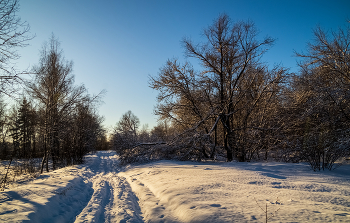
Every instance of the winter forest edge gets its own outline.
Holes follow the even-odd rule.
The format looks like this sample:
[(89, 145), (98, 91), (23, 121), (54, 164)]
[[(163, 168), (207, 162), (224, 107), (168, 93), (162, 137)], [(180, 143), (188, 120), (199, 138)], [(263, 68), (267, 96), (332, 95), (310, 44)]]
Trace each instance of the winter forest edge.
[[(0, 1), (0, 14), (8, 15), (0, 18), (0, 31), (1, 74), (0, 79), (0, 158), (6, 166), (0, 177), (1, 189), (5, 189), (9, 182), (9, 175), (12, 170), (17, 175), (28, 173), (34, 176), (70, 165), (83, 163), (85, 154), (99, 150), (116, 150), (122, 165), (167, 159), (204, 161), (203, 160), (248, 162), (255, 161), (307, 162), (314, 171), (337, 168), (349, 158), (350, 92), (350, 27), (328, 31), (316, 26), (314, 33), (314, 40), (308, 44), (305, 53), (295, 51), (294, 55), (302, 59), (299, 73), (290, 73), (287, 67), (277, 66), (271, 67), (261, 56), (273, 46), (275, 40), (271, 37), (259, 38), (258, 29), (253, 22), (234, 22), (225, 14), (220, 15), (201, 33), (207, 41), (200, 43), (194, 42), (189, 38), (183, 38), (182, 45), (188, 58), (197, 63), (198, 70), (188, 62), (181, 63), (176, 59), (169, 59), (160, 69), (159, 73), (149, 78), (149, 86), (159, 93), (154, 113), (159, 119), (158, 124), (149, 131), (147, 125), (141, 127), (139, 118), (130, 110), (125, 113), (110, 133), (102, 125), (103, 118), (98, 113), (98, 107), (103, 100), (104, 90), (98, 95), (90, 95), (83, 85), (74, 85), (73, 62), (65, 59), (59, 41), (54, 35), (43, 45), (38, 63), (27, 71), (14, 71), (10, 64), (17, 58), (16, 49), (27, 45), (34, 36), (29, 34), (29, 25), (17, 18), (18, 0)], [(4, 102), (4, 96), (16, 100), (12, 106)], [(28, 72), (33, 79), (23, 78)]]

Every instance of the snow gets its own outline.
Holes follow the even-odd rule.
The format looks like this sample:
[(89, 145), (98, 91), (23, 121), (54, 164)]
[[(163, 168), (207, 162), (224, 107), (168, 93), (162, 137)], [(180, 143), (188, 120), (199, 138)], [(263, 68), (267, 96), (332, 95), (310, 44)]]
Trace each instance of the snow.
[[(28, 181), (30, 181), (34, 178), (38, 176), (38, 171), (40, 168), (42, 159), (35, 158), (37, 159), (33, 159), (29, 162), (26, 160), (19, 159), (15, 159), (11, 162), (11, 166), (8, 172), (7, 171), (8, 166), (9, 164), (9, 160), (4, 160), (0, 161), (0, 179), (2, 180), (4, 177), (6, 173), (8, 173), (7, 178), (6, 188), (12, 188), (20, 185)], [(32, 172), (26, 171), (29, 169), (28, 166), (31, 166), (33, 170)], [(49, 161), (49, 165), (50, 169), (52, 167), (52, 163), (50, 162)], [(27, 166), (27, 168), (24, 167)]]
[(0, 194), (0, 222), (21, 222), (23, 221), (34, 222), (121, 222), (124, 220), (130, 222), (142, 222), (141, 213), (138, 207), (137, 199), (133, 194), (125, 179), (118, 176), (118, 158), (113, 151), (102, 151), (95, 154), (91, 154), (85, 157), (86, 163), (82, 165), (78, 165), (57, 170), (43, 175), (32, 181), (12, 189), (8, 189)]
[(265, 211), (267, 206), (269, 222), (350, 222), (350, 165), (345, 165), (333, 171), (313, 172), (307, 164), (276, 163), (197, 162), (161, 161), (140, 165), (132, 165), (122, 168), (118, 167), (118, 156), (112, 151), (100, 151), (95, 154), (88, 154), (85, 164), (65, 168), (44, 174), (33, 180), (6, 190), (0, 194), (0, 222), (164, 222), (265, 222)]
[(350, 221), (350, 173), (348, 167), (331, 172), (312, 172), (306, 164), (269, 163), (204, 163), (161, 161), (155, 163), (134, 167), (127, 171), (120, 174), (127, 179), (136, 195), (139, 197), (141, 209), (146, 218), (154, 222), (159, 221), (160, 217), (164, 220), (183, 222), (230, 222), (234, 221), (243, 222), (261, 222), (265, 220), (266, 203), (268, 209), (269, 217), (274, 214), (268, 221), (287, 222), (299, 222), (314, 221), (318, 222), (331, 221)]

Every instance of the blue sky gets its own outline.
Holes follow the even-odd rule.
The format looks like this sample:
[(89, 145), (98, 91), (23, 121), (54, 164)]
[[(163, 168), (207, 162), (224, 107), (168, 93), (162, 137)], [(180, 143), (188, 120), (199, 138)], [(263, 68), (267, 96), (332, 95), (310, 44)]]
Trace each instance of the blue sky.
[(59, 38), (66, 59), (73, 60), (76, 84), (84, 84), (91, 94), (98, 94), (103, 88), (107, 91), (104, 101), (99, 110), (100, 115), (105, 117), (104, 126), (109, 127), (114, 126), (123, 114), (129, 110), (139, 117), (142, 125), (148, 123), (150, 128), (156, 124), (157, 117), (153, 114), (157, 93), (148, 86), (149, 76), (155, 76), (168, 59), (175, 58), (185, 60), (184, 53), (181, 43), (182, 37), (189, 37), (196, 42), (203, 40), (202, 31), (209, 25), (222, 13), (228, 14), (233, 22), (250, 20), (254, 22), (259, 30), (261, 37), (268, 35), (276, 39), (275, 45), (262, 59), (269, 64), (280, 64), (288, 68), (293, 72), (297, 71), (297, 59), (293, 55), (294, 50), (300, 52), (306, 49), (306, 44), (313, 39), (312, 31), (318, 24), (327, 30), (345, 26), (350, 18), (350, 0), (335, 0), (331, 1), (317, 0), (259, 0), (215, 0), (211, 1), (199, 0), (109, 0), (20, 0), (19, 16), (31, 25), (31, 33), (37, 36), (29, 42), (29, 46), (17, 50), (22, 57), (16, 62), (18, 69), (25, 69), (37, 64), (39, 57), (39, 52), (43, 43), (48, 40), (52, 33)]

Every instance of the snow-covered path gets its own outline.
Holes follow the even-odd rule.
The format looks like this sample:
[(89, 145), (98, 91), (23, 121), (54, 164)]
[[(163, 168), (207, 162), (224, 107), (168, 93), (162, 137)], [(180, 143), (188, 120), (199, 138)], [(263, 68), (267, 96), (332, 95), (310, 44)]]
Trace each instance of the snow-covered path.
[(129, 185), (124, 177), (118, 176), (118, 168), (117, 166), (118, 158), (113, 151), (100, 151), (95, 154), (86, 156), (86, 164), (61, 169), (41, 176), (28, 184), (1, 193), (0, 198), (0, 222), (62, 222), (143, 222), (137, 198), (133, 193)]
[(118, 176), (117, 158), (114, 152), (108, 151), (101, 151), (97, 153), (97, 158), (91, 160), (88, 164), (88, 170), (83, 172), (87, 181), (91, 183), (94, 191), (89, 201), (85, 207), (76, 218), (75, 222), (131, 222), (142, 222), (141, 212), (137, 202), (138, 200), (132, 192), (130, 187), (124, 177)]
[(118, 156), (112, 151), (100, 151), (95, 154), (87, 155), (85, 164), (64, 168), (45, 174), (31, 181), (0, 193), (0, 222), (113, 222), (169, 222), (173, 223), (184, 222), (264, 222), (266, 217), (264, 210), (268, 209), (269, 222), (350, 222), (350, 165), (345, 165), (334, 171), (312, 172), (307, 164), (281, 163), (255, 163), (195, 162), (161, 161), (140, 165), (131, 165), (118, 170)]

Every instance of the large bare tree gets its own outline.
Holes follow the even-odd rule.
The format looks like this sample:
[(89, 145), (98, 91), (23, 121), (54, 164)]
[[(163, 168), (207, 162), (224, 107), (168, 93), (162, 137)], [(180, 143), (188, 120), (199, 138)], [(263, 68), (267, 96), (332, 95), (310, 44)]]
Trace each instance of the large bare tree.
[[(278, 67), (270, 70), (260, 62), (261, 56), (273, 44), (274, 40), (270, 36), (258, 41), (258, 32), (252, 22), (244, 22), (232, 23), (228, 16), (224, 14), (214, 21), (204, 32), (205, 42), (197, 44), (185, 38), (183, 44), (187, 56), (195, 58), (199, 63), (201, 70), (197, 72), (187, 63), (183, 66), (175, 60), (167, 62), (157, 77), (152, 77), (150, 83), (151, 87), (159, 91), (158, 104), (155, 113), (159, 115), (161, 119), (168, 119), (185, 130), (194, 132), (210, 140), (206, 142), (217, 144), (220, 137), (229, 162), (236, 156), (242, 162), (246, 159), (245, 143), (236, 143), (240, 141), (247, 141), (247, 131), (252, 128), (261, 129), (261, 124), (253, 126), (252, 118), (259, 108), (276, 103), (276, 98), (280, 91), (282, 83), (286, 75), (286, 70)], [(212, 147), (210, 152), (205, 150), (202, 143), (198, 144), (203, 148), (199, 149), (205, 158), (208, 152), (212, 158), (216, 147)], [(209, 137), (214, 133), (214, 140)]]

